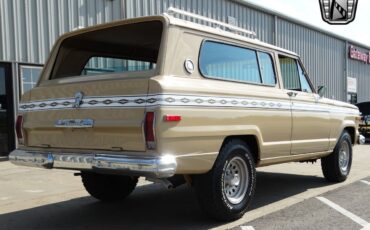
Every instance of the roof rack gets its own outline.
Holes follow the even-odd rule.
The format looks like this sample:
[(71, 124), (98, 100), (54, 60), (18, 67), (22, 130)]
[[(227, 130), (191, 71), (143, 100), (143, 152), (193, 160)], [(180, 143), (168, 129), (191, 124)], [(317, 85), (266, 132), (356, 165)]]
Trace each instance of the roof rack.
[[(232, 25), (219, 21), (200, 15), (192, 13), (182, 10), (173, 7), (169, 7), (166, 13), (171, 16), (176, 15), (181, 15), (207, 22), (218, 25), (219, 26), (224, 28), (223, 30), (230, 32), (230, 31), (238, 34), (239, 33), (245, 34), (246, 35), (254, 37), (252, 38), (257, 38), (257, 34), (255, 32), (248, 30)], [(227, 27), (230, 30), (226, 30)]]

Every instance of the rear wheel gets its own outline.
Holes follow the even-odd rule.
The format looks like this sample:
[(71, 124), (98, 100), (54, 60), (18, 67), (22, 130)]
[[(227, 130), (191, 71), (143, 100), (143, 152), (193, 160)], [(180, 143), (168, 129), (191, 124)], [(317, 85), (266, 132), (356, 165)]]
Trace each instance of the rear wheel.
[(200, 175), (194, 177), (194, 186), (201, 207), (206, 214), (212, 218), (223, 221), (229, 221), (241, 218), (246, 211), (253, 197), (256, 186), (256, 174), (254, 161), (250, 149), (242, 140), (236, 139), (230, 141), (223, 146), (212, 170), (206, 174)]
[(99, 174), (91, 172), (81, 172), (81, 176), (83, 184), (88, 193), (95, 198), (102, 201), (117, 201), (122, 200), (132, 193), (135, 188), (138, 181), (137, 177), (124, 176), (120, 175), (111, 175)]
[(332, 154), (328, 156), (321, 159), (322, 170), (325, 177), (328, 181), (333, 182), (342, 182), (346, 180), (350, 172), (352, 163), (352, 148), (351, 137), (348, 132), (344, 131), (342, 135), (337, 144)]

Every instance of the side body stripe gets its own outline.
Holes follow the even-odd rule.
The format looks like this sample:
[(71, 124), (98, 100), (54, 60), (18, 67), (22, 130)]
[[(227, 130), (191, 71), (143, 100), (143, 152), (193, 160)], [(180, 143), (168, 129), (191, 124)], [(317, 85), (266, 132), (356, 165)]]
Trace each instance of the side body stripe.
[[(151, 95), (118, 96), (100, 97), (84, 97), (81, 104), (80, 109), (95, 108), (93, 109), (104, 108), (114, 108), (135, 107), (139, 108), (144, 107), (173, 106), (218, 107), (223, 108), (227, 107), (244, 108), (249, 109), (258, 108), (262, 109), (303, 111), (341, 113), (359, 115), (358, 110), (349, 108), (339, 107), (328, 105), (294, 102), (294, 105), (288, 100), (279, 100), (265, 99), (230, 97), (224, 97), (208, 95), (188, 95), (166, 94), (155, 94)], [(75, 102), (75, 98), (58, 98), (39, 101), (32, 101), (19, 104), (19, 112), (43, 111), (50, 110), (72, 109)]]

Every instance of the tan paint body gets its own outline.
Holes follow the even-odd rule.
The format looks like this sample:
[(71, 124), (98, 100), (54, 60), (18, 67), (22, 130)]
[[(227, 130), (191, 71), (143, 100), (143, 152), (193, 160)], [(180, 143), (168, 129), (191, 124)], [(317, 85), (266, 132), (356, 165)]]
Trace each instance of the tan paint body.
[[(287, 103), (304, 103), (315, 106), (320, 105), (332, 108), (343, 108), (357, 110), (353, 105), (318, 97), (318, 95), (300, 92), (292, 99), (283, 88), (278, 59), (279, 53), (299, 59), (293, 53), (250, 39), (242, 39), (237, 36), (230, 36), (193, 24), (186, 26), (177, 21), (172, 22), (165, 16), (156, 16), (122, 21), (76, 31), (61, 37), (56, 44), (43, 71), (40, 83), (22, 98), (22, 103), (60, 98), (71, 98), (76, 92), (81, 91), (86, 95), (107, 97), (121, 95), (167, 94), (239, 98), (280, 101)], [(344, 129), (353, 128), (357, 131), (356, 115), (340, 113), (253, 108), (192, 106), (168, 106), (129, 108), (104, 108), (52, 110), (28, 112), (24, 114), (25, 144), (22, 148), (33, 149), (43, 149), (48, 148), (60, 151), (78, 152), (82, 153), (107, 152), (118, 154), (143, 155), (171, 154), (176, 156), (178, 164), (177, 174), (190, 174), (205, 173), (211, 169), (225, 138), (231, 136), (254, 136), (258, 143), (258, 166), (262, 166), (286, 162), (318, 159), (331, 153)], [(48, 80), (61, 42), (68, 37), (93, 30), (143, 21), (160, 20), (165, 24), (157, 68), (149, 73), (139, 73), (134, 77), (128, 77), (123, 74), (53, 80)], [(274, 57), (278, 82), (275, 87), (210, 79), (201, 75), (198, 68), (198, 57), (203, 40), (211, 40), (228, 43), (268, 52)], [(147, 111), (154, 111), (156, 118), (155, 126), (156, 150), (147, 150), (143, 130), (143, 120)], [(89, 118), (96, 122), (93, 128), (79, 129), (57, 128), (53, 126), (57, 119), (81, 119)], [(185, 59), (193, 60), (196, 70), (191, 75), (185, 71), (184, 64)], [(162, 117), (169, 114), (179, 115), (183, 118), (180, 122), (165, 122)]]

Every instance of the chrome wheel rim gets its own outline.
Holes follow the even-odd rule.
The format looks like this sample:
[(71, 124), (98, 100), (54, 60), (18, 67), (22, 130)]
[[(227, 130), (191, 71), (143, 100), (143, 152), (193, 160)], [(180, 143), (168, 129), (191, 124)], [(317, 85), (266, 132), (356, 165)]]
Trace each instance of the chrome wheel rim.
[(350, 151), (349, 144), (345, 141), (343, 142), (342, 143), (339, 152), (339, 167), (342, 173), (345, 174), (347, 173), (349, 167), (350, 155)]
[(223, 191), (224, 195), (228, 201), (232, 204), (239, 204), (244, 198), (246, 194), (248, 186), (248, 181), (249, 179), (247, 170), (247, 166), (244, 160), (240, 157), (233, 157), (228, 163), (224, 172), (223, 187)]

